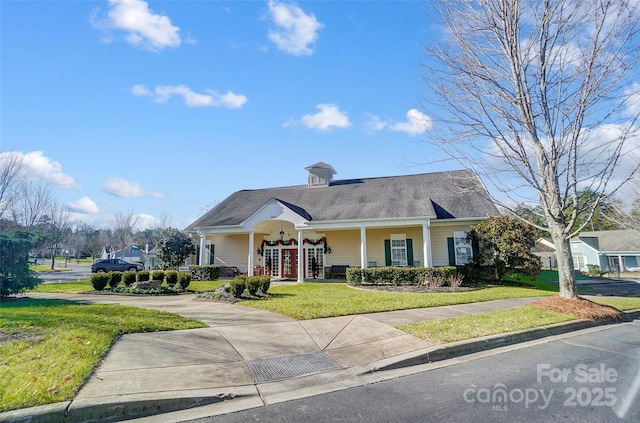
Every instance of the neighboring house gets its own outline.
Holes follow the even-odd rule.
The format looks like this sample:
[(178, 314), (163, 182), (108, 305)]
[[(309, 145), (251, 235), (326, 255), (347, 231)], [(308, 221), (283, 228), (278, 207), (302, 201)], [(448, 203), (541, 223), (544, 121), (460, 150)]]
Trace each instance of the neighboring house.
[(312, 268), (318, 271), (317, 278), (324, 278), (326, 269), (332, 266), (372, 267), (389, 265), (404, 266), (437, 266), (466, 264), (473, 254), (471, 246), (466, 239), (466, 231), (489, 215), (497, 215), (498, 211), (476, 174), (467, 170), (402, 176), (341, 180), (333, 180), (334, 167), (321, 162), (308, 167), (308, 181), (306, 185), (235, 192), (185, 229), (199, 243), (197, 257), (193, 261), (199, 264), (236, 267), (241, 271), (265, 272), (275, 278), (304, 280), (312, 277)]
[(557, 268), (557, 261), (555, 251), (555, 247), (551, 239), (547, 238), (539, 238), (534, 247), (531, 249), (532, 253), (540, 258), (542, 267), (552, 269)]
[[(632, 230), (612, 230), (608, 231), (602, 231), (584, 232), (570, 241), (573, 263), (576, 270), (587, 272), (589, 263), (597, 265), (602, 269), (612, 272), (640, 270), (640, 232)], [(549, 267), (549, 262), (555, 267), (557, 262), (553, 243), (548, 238), (539, 238), (532, 252), (541, 258), (543, 267)]]
[(634, 270), (640, 266), (640, 232), (632, 230), (613, 230), (609, 231), (603, 231), (583, 232), (578, 237), (571, 239), (571, 248), (574, 266), (578, 270), (587, 271), (587, 264), (594, 264), (599, 265), (601, 269), (606, 269), (612, 272), (630, 270)]
[(121, 250), (116, 250), (111, 246), (106, 246), (104, 247), (100, 257), (102, 259), (111, 259), (120, 258), (126, 261), (133, 263), (146, 263), (146, 256), (144, 252), (140, 249), (138, 245), (134, 244), (130, 244)]

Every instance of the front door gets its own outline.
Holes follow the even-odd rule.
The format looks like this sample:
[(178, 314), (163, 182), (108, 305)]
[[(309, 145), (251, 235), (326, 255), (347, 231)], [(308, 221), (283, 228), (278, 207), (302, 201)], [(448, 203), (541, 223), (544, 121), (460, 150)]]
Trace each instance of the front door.
[(282, 263), (282, 278), (297, 278), (297, 249), (283, 249), (281, 257)]

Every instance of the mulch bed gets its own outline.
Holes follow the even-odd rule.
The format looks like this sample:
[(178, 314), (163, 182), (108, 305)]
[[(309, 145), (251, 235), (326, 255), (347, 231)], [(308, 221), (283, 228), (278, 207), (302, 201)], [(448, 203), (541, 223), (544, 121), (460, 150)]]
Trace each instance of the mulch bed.
[(557, 296), (552, 296), (547, 298), (531, 302), (526, 305), (548, 310), (568, 314), (580, 319), (597, 320), (611, 320), (618, 321), (623, 320), (623, 313), (611, 306), (599, 304), (584, 298), (572, 299), (568, 299)]

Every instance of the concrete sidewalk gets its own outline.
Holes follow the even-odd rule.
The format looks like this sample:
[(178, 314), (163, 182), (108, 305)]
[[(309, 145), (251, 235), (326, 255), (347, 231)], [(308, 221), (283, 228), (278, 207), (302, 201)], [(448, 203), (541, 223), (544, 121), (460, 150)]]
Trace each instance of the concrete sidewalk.
[(30, 292), (29, 297), (62, 299), (128, 305), (166, 311), (203, 321), (209, 328), (179, 331), (130, 334), (121, 336), (73, 401), (0, 414), (0, 421), (118, 421), (135, 418), (141, 422), (173, 422), (226, 413), (367, 384), (417, 371), (407, 367), (440, 360), (587, 326), (584, 322), (510, 335), (512, 339), (501, 337), (437, 346), (393, 328), (401, 324), (520, 307), (536, 299), (530, 298), (500, 300), (478, 303), (299, 321), (276, 314), (237, 305), (197, 300), (195, 294), (158, 297), (99, 295), (38, 294)]

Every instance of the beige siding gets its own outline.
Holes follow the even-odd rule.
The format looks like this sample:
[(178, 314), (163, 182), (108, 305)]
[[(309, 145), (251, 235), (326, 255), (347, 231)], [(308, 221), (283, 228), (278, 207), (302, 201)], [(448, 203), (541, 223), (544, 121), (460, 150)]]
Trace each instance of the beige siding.
[(238, 266), (243, 268), (246, 268), (248, 260), (248, 234), (235, 234), (224, 236), (218, 235), (208, 237), (215, 246), (215, 263), (211, 263), (218, 266)]
[(414, 261), (420, 261), (420, 265), (424, 265), (422, 227), (414, 227), (396, 228), (390, 229), (386, 228), (378, 229), (371, 229), (367, 230), (367, 262), (375, 261), (378, 267), (385, 266), (385, 250), (384, 241), (390, 238), (390, 234), (405, 234), (407, 239), (412, 239), (413, 243), (413, 253)]
[(360, 230), (344, 230), (342, 231), (336, 231), (326, 232), (327, 244), (332, 250), (331, 254), (326, 254), (326, 266), (337, 265), (349, 265), (353, 267), (358, 267), (361, 265), (360, 254)]
[(431, 234), (432, 256), (433, 266), (444, 266), (449, 265), (449, 260), (447, 238), (452, 237), (455, 231), (466, 231), (470, 230), (470, 225), (468, 225), (431, 226)]

